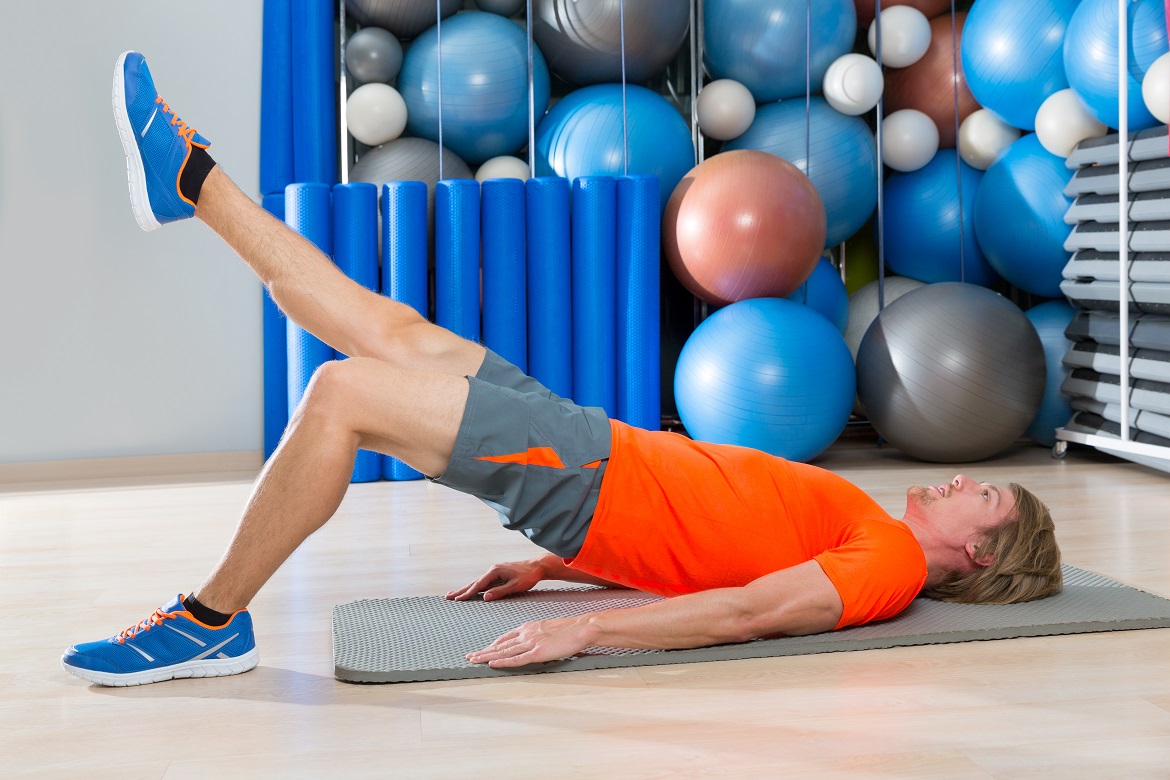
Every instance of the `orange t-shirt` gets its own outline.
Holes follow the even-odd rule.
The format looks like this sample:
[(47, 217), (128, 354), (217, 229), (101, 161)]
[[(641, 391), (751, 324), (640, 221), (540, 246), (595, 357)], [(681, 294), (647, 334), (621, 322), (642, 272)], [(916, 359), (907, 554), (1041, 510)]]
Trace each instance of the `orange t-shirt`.
[(579, 555), (567, 563), (574, 568), (617, 583), (667, 597), (715, 588), (744, 586), (759, 577), (815, 559), (839, 592), (844, 608), (837, 628), (895, 616), (917, 596), (928, 575), (923, 550), (907, 526), (892, 517), (856, 486), (827, 470), (778, 458), (753, 449), (693, 441), (678, 434), (642, 430), (611, 419), (612, 448), (595, 513)]

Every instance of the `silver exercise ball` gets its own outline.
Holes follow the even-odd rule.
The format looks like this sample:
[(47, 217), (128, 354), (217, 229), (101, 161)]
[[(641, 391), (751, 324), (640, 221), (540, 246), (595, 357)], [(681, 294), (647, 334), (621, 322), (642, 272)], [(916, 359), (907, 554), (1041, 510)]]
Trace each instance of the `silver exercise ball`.
[[(413, 38), (426, 29), (436, 24), (436, 2), (432, 0), (346, 0), (346, 9), (362, 26), (374, 26), (383, 28), (400, 38)], [(439, 14), (445, 18), (457, 12), (464, 5), (463, 0), (439, 0)]]
[(1000, 452), (1021, 437), (1037, 413), (1045, 390), (1046, 374), (1043, 347), (1034, 327), (1020, 309), (1001, 295), (976, 285), (953, 282), (931, 284), (908, 293), (884, 309), (863, 337), (857, 356), (858, 391), (873, 428), (894, 446), (917, 459), (946, 463), (982, 460)]
[[(439, 179), (439, 144), (427, 139), (408, 137), (391, 141), (368, 151), (361, 156), (350, 172), (350, 182), (367, 182), (379, 185), (391, 181), (420, 181), (426, 183), (428, 188), (428, 217), (433, 221), (435, 185)], [(470, 169), (464, 161), (448, 149), (443, 149), (443, 179), (474, 179)]]
[(641, 83), (662, 72), (675, 56), (685, 40), (689, 26), (689, 4), (684, 2), (652, 0), (535, 0), (533, 7), (533, 35), (552, 72), (569, 83), (580, 86), (609, 82), (620, 82), (622, 73), (621, 12), (624, 3), (626, 79), (633, 83)]
[[(844, 335), (846, 343), (855, 362), (861, 342), (866, 332), (879, 313), (879, 284), (877, 279), (861, 287), (849, 297), (847, 324)], [(884, 305), (888, 306), (893, 302), (910, 291), (923, 287), (925, 283), (905, 277), (887, 276), (885, 280)], [(853, 412), (859, 415), (864, 415), (864, 407), (858, 397), (855, 401)]]
[(512, 17), (521, 11), (525, 6), (525, 0), (475, 0), (475, 4), (478, 9), (487, 12), (493, 13), (507, 17)]
[[(879, 282), (875, 280), (861, 287), (849, 297), (849, 308), (846, 328), (844, 336), (855, 362), (862, 339), (879, 312)], [(888, 306), (896, 300), (911, 291), (926, 286), (923, 282), (905, 277), (887, 276), (884, 281), (884, 305)]]
[(377, 27), (365, 27), (350, 36), (345, 47), (345, 63), (347, 72), (359, 83), (390, 83), (397, 75), (402, 65), (403, 51), (400, 42), (387, 30)]

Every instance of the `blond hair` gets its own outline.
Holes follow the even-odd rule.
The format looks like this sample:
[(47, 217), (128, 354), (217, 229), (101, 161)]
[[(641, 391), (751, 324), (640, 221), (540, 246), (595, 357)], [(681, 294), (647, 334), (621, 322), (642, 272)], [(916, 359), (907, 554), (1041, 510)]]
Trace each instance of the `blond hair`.
[(1048, 507), (1033, 494), (1018, 484), (1011, 482), (1010, 487), (1016, 500), (1016, 507), (1013, 518), (990, 531), (976, 550), (975, 557), (992, 556), (993, 562), (975, 572), (964, 575), (951, 573), (938, 585), (924, 590), (923, 595), (938, 600), (961, 603), (1008, 604), (1034, 600), (1056, 594), (1062, 590), (1061, 554), (1054, 535), (1054, 524)]

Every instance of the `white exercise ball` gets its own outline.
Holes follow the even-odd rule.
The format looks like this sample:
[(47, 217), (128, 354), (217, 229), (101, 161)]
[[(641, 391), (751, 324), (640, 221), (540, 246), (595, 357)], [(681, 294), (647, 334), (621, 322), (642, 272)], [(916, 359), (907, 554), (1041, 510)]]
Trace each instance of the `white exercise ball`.
[(1081, 141), (1105, 135), (1108, 131), (1106, 125), (1091, 116), (1072, 88), (1067, 88), (1054, 93), (1044, 100), (1037, 112), (1035, 120), (1035, 132), (1040, 143), (1048, 152), (1065, 159)]
[(513, 178), (524, 181), (530, 177), (530, 169), (528, 163), (516, 157), (505, 155), (491, 158), (481, 164), (477, 170), (475, 177), (477, 181), (482, 182), (491, 179)]
[[(931, 44), (931, 29), (929, 19), (919, 10), (911, 6), (900, 5), (887, 8), (880, 13), (880, 20), (882, 40), (881, 64), (888, 67), (903, 68), (913, 64), (923, 57)], [(868, 43), (870, 51), (877, 55), (877, 31), (879, 20), (875, 19), (870, 25), (868, 33)]]
[(1143, 79), (1142, 86), (1143, 99), (1147, 109), (1158, 121), (1164, 124), (1170, 124), (1170, 51), (1159, 56), (1149, 67)]
[(960, 156), (969, 166), (979, 170), (986, 170), (1008, 146), (1020, 137), (1021, 131), (1005, 122), (988, 109), (979, 109), (970, 114), (960, 125), (958, 144)]
[(840, 113), (847, 115), (861, 115), (874, 108), (881, 96), (884, 86), (884, 80), (881, 68), (874, 59), (858, 53), (848, 53), (836, 59), (827, 69), (822, 85), (823, 94), (830, 106)]
[(933, 120), (926, 113), (913, 109), (902, 109), (887, 116), (882, 123), (882, 152), (885, 165), (897, 171), (908, 172), (917, 170), (925, 166), (933, 159), (939, 148), (939, 131)]
[(696, 103), (698, 124), (705, 135), (718, 140), (731, 140), (743, 134), (754, 121), (756, 105), (751, 92), (740, 82), (730, 79), (719, 79), (709, 83), (699, 92)]
[(346, 101), (346, 120), (349, 133), (358, 141), (370, 146), (377, 146), (398, 138), (405, 129), (407, 120), (407, 108), (405, 102), (396, 89), (384, 83), (369, 83), (356, 88)]

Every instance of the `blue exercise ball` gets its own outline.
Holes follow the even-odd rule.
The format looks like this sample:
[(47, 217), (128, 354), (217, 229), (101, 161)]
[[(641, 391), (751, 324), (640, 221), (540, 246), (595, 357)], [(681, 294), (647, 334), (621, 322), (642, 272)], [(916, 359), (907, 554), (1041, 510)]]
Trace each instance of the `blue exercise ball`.
[[(482, 12), (465, 12), (442, 22), (442, 144), (473, 166), (496, 156), (514, 153), (527, 143), (529, 106), (527, 51), (527, 36), (517, 24), (499, 15)], [(439, 28), (432, 27), (420, 35), (407, 49), (398, 79), (398, 89), (408, 108), (407, 130), (413, 135), (439, 141)], [(544, 112), (549, 96), (549, 72), (539, 49), (534, 47), (534, 97), (537, 116)]]
[(809, 19), (810, 7), (806, 0), (706, 0), (703, 6), (703, 61), (712, 78), (730, 78), (744, 84), (752, 93), (758, 104), (806, 94), (806, 77), (813, 93), (818, 93), (828, 67), (835, 60), (852, 49), (856, 34), (856, 10), (852, 0), (817, 0), (813, 17)]
[(582, 176), (599, 175), (617, 176), (627, 172), (623, 163), (628, 150), (628, 173), (654, 175), (659, 179), (660, 203), (663, 210), (674, 188), (694, 165), (694, 147), (689, 126), (677, 109), (659, 94), (640, 86), (628, 85), (625, 92), (625, 129), (623, 125), (623, 97), (621, 84), (598, 84), (573, 91), (556, 103), (540, 121), (536, 131), (536, 176), (560, 176), (571, 180)]
[(913, 172), (893, 174), (886, 179), (883, 217), (885, 261), (896, 274), (929, 283), (962, 281), (983, 286), (994, 285), (998, 277), (985, 258), (976, 239), (974, 227), (974, 204), (983, 173), (963, 163), (957, 167), (957, 152), (953, 149), (943, 149), (923, 168)]
[(971, 7), (964, 26), (960, 45), (962, 70), (969, 88), (976, 101), (1015, 128), (1034, 130), (1036, 112), (1048, 96), (1069, 86), (1062, 54), (1066, 31), (1080, 0), (978, 0)]
[(839, 270), (825, 257), (821, 257), (807, 280), (786, 299), (805, 305), (824, 316), (844, 335), (849, 317), (849, 296)]
[(681, 420), (694, 439), (751, 447), (791, 460), (807, 461), (823, 451), (838, 437), (848, 420), (853, 405), (856, 381), (852, 358), (841, 334), (828, 320), (805, 306), (784, 299), (760, 298), (736, 302), (717, 311), (699, 326), (684, 345), (675, 371), (675, 397)]
[(1070, 256), (1063, 246), (1070, 230), (1063, 217), (1073, 201), (1062, 193), (1071, 176), (1064, 159), (1050, 153), (1042, 145), (1034, 133), (1016, 140), (983, 175), (975, 197), (974, 214), (975, 235), (979, 246), (991, 267), (1013, 285), (1033, 294), (1049, 298), (1059, 297), (1063, 270)]
[(1037, 415), (1025, 432), (1027, 437), (1040, 444), (1051, 447), (1056, 443), (1055, 429), (1066, 425), (1073, 413), (1069, 398), (1060, 388), (1070, 372), (1061, 361), (1073, 344), (1066, 338), (1065, 332), (1076, 312), (1075, 308), (1063, 299), (1044, 302), (1029, 309), (1024, 313), (1034, 326), (1041, 341), (1047, 366), (1045, 391)]
[(856, 233), (870, 217), (876, 205), (878, 173), (876, 145), (873, 133), (861, 117), (844, 115), (834, 109), (821, 97), (813, 97), (806, 112), (804, 101), (786, 101), (758, 107), (753, 122), (745, 133), (724, 145), (724, 150), (753, 149), (769, 152), (791, 162), (811, 179), (823, 202), (827, 216), (826, 247), (839, 244)]
[[(1117, 128), (1120, 120), (1118, 93), (1118, 26), (1119, 10), (1117, 0), (1083, 0), (1073, 16), (1065, 39), (1063, 57), (1069, 84), (1093, 117), (1109, 127)], [(1126, 58), (1128, 111), (1128, 128), (1130, 132), (1152, 127), (1158, 123), (1145, 105), (1142, 94), (1142, 81), (1151, 64), (1168, 50), (1166, 11), (1163, 0), (1134, 0), (1127, 3), (1128, 52)]]

